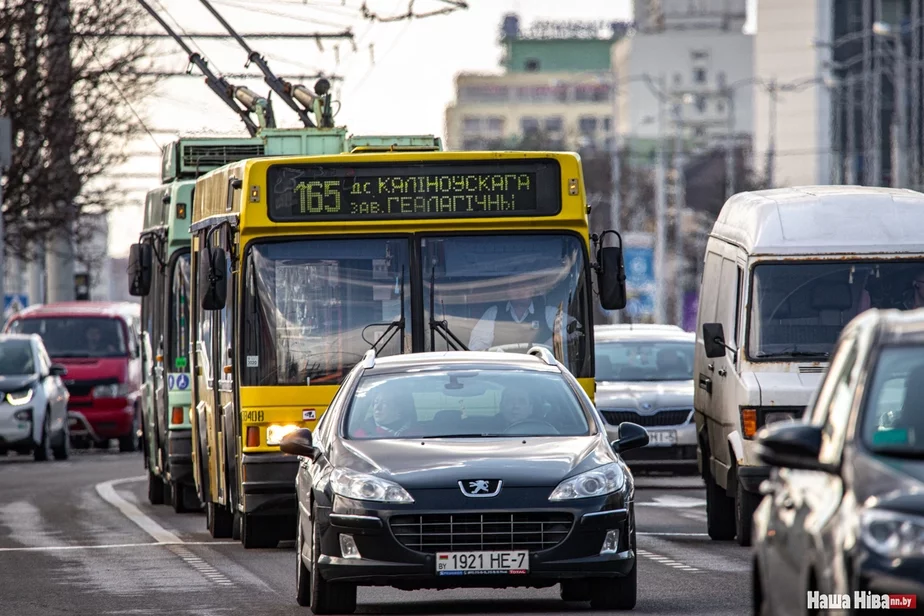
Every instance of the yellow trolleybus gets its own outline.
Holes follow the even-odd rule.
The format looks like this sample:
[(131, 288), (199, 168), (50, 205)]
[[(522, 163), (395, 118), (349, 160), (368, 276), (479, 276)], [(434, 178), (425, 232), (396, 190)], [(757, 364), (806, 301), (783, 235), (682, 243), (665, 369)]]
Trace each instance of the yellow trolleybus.
[(296, 459), (279, 453), (280, 438), (299, 427), (313, 428), (349, 371), (371, 347), (378, 355), (445, 350), (490, 350), (525, 353), (534, 344), (547, 345), (593, 396), (593, 297), (598, 294), (605, 309), (621, 309), (626, 303), (621, 243), (604, 248), (602, 238), (588, 235), (588, 214), (579, 156), (569, 153), (509, 152), (379, 152), (338, 155), (249, 159), (210, 172), (197, 180), (192, 219), (192, 308), (191, 312), (195, 466), (212, 536), (230, 536), (236, 523), (245, 547), (274, 546), (280, 540), (294, 537)]

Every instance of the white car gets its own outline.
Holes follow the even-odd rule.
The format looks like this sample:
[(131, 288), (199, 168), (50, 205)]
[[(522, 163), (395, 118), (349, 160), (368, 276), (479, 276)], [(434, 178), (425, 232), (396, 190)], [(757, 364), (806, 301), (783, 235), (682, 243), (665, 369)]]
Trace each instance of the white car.
[(0, 423), (0, 455), (6, 455), (7, 451), (12, 450), (24, 455), (32, 453), (36, 461), (46, 461), (53, 455), (56, 460), (68, 459), (70, 444), (67, 414), (69, 395), (61, 378), (67, 373), (63, 366), (51, 362), (39, 335), (5, 334), (0, 336)]

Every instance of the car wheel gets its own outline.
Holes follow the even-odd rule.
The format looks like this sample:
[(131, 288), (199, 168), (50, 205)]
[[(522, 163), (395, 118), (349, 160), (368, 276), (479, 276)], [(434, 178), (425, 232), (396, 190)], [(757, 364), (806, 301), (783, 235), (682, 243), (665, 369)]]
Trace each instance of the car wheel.
[(47, 461), (52, 455), (49, 432), (49, 416), (46, 414), (44, 423), (42, 429), (41, 439), (40, 441), (33, 450), (33, 456), (35, 461)]
[(303, 556), (304, 542), (300, 516), (297, 522), (296, 543), (296, 557), (297, 563), (296, 586), (296, 601), (300, 606), (307, 607), (311, 607), (311, 575), (304, 563)]
[(739, 545), (746, 547), (751, 546), (752, 537), (753, 519), (754, 513), (762, 498), (762, 495), (756, 495), (744, 489), (740, 481), (736, 481), (735, 516), (735, 524), (737, 541)]
[(160, 505), (164, 504), (165, 488), (164, 483), (161, 478), (157, 476), (150, 470), (148, 472), (148, 499), (151, 505)]
[(118, 438), (119, 447), (119, 451), (123, 453), (127, 453), (136, 451), (138, 438), (137, 435), (137, 412), (133, 418), (131, 429), (129, 433)]
[(623, 577), (596, 579), (592, 580), (590, 586), (590, 604), (592, 609), (623, 610), (630, 610), (635, 607), (637, 599), (637, 559), (628, 575)]
[(706, 502), (707, 532), (712, 540), (733, 540), (736, 532), (735, 509), (734, 499), (729, 498), (725, 490), (715, 482), (709, 469), (708, 453), (704, 459), (704, 470), (706, 489)]
[(581, 602), (590, 600), (591, 596), (590, 583), (586, 580), (563, 580), (560, 585), (560, 596), (563, 601), (570, 602)]
[(264, 548), (275, 548), (279, 542), (273, 526), (270, 521), (261, 519), (245, 513), (241, 515), (241, 526), (240, 535), (242, 544), (245, 549)]
[(311, 524), (311, 543), (312, 541), (310, 580), (310, 604), (313, 613), (318, 615), (337, 614), (352, 614), (356, 611), (357, 585), (350, 583), (329, 583), (323, 580), (316, 568), (320, 550), (320, 534), (314, 522), (317, 514), (313, 512)]
[(65, 421), (64, 426), (61, 431), (61, 445), (52, 448), (53, 455), (56, 460), (68, 460), (70, 453), (70, 436), (69, 425), (67, 421)]

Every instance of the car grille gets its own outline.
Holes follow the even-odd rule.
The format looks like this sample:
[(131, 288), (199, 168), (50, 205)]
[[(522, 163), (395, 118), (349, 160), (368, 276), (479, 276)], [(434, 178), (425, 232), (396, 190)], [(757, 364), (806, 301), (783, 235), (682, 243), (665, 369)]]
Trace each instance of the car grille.
[(66, 380), (65, 385), (71, 397), (89, 397), (92, 391), (96, 386), (118, 384), (118, 379), (111, 378), (105, 379), (83, 380)]
[(654, 427), (680, 425), (686, 423), (690, 418), (692, 413), (692, 409), (681, 409), (677, 410), (662, 410), (649, 415), (642, 415), (633, 411), (601, 411), (607, 422), (613, 425), (617, 425), (623, 422), (630, 422), (635, 423), (644, 427)]
[(573, 516), (569, 513), (553, 513), (526, 512), (522, 513), (484, 513), (405, 515), (391, 517), (391, 528), (398, 541), (412, 550), (429, 553), (452, 551), (528, 550), (537, 551), (553, 548), (565, 539), (573, 524)]

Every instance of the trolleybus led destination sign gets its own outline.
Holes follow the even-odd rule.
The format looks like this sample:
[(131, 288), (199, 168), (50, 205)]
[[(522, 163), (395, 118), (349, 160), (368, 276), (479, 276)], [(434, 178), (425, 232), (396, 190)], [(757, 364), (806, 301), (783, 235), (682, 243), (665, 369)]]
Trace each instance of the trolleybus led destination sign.
[(396, 219), (528, 216), (547, 216), (559, 213), (561, 206), (561, 173), (556, 159), (507, 161), (443, 161), (428, 164), (366, 165), (272, 165), (267, 172), (269, 218), (276, 221)]

